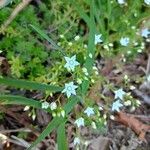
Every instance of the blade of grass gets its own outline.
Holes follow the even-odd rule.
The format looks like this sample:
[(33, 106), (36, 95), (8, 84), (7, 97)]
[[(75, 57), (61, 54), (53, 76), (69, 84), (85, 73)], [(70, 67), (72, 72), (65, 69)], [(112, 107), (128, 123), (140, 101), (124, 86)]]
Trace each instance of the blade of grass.
[[(89, 33), (88, 43), (87, 54), (86, 60), (84, 65), (88, 71), (89, 74), (91, 74), (92, 68), (94, 62), (94, 58), (95, 57), (91, 58), (89, 56), (90, 52), (94, 57), (95, 52), (95, 46), (94, 42), (95, 34), (96, 27), (94, 17), (94, 1), (91, 1), (90, 10), (90, 16)], [(88, 89), (89, 85), (89, 81), (88, 80), (84, 80), (81, 86), (82, 86), (82, 95), (86, 95), (86, 93)]]
[(37, 27), (33, 25), (30, 24), (30, 25), (35, 31), (41, 35), (41, 37), (42, 37), (52, 44), (53, 45), (55, 49), (59, 49), (60, 51), (60, 47), (56, 45), (54, 41), (45, 33), (43, 32), (45, 31), (43, 31)]
[(63, 88), (56, 86), (44, 84), (34, 82), (30, 81), (20, 80), (14, 79), (4, 78), (0, 78), (0, 84), (5, 84), (3, 85), (11, 86), (13, 87), (26, 89), (31, 90), (36, 90), (45, 91), (58, 92), (62, 91)]
[(48, 124), (48, 125), (36, 140), (37, 141), (34, 141), (30, 147), (26, 149), (29, 150), (34, 150), (36, 145), (42, 141), (44, 138), (45, 140), (45, 137), (49, 135), (52, 131), (60, 125), (63, 120), (63, 118), (59, 117), (60, 118), (56, 117)]
[[(96, 5), (94, 2), (93, 6), (94, 4), (94, 15), (99, 27), (101, 34), (104, 35), (105, 31), (104, 17), (104, 15), (102, 13), (103, 11), (101, 6), (103, 5), (99, 4), (101, 5)], [(98, 3), (100, 3), (102, 2), (98, 1)]]
[[(78, 12), (81, 18), (83, 18), (83, 19), (87, 24), (89, 27), (90, 23), (90, 18), (89, 17), (80, 6), (76, 1), (77, 0), (73, 0), (73, 4), (75, 5), (76, 9)], [(71, 2), (72, 4), (72, 1)]]
[(5, 104), (18, 104), (19, 106), (19, 104), (27, 106), (30, 106), (36, 108), (41, 108), (41, 103), (38, 101), (31, 99), (20, 96), (6, 95), (0, 95), (0, 103)]
[(57, 132), (57, 139), (58, 149), (61, 150), (67, 150), (68, 149), (67, 142), (67, 138), (65, 132), (65, 122), (64, 122), (58, 127)]

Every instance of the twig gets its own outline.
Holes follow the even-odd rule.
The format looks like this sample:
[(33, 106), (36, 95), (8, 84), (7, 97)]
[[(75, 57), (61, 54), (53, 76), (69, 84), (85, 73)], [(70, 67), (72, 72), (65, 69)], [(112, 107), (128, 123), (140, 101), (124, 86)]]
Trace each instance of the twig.
[(30, 143), (27, 142), (21, 138), (15, 137), (17, 136), (12, 135), (11, 137), (17, 141), (21, 144), (22, 144), (22, 146), (27, 148), (30, 147)]
[(128, 114), (128, 116), (126, 113), (122, 112), (118, 112), (116, 117), (115, 120), (116, 121), (117, 121), (123, 124), (128, 127), (130, 127), (138, 136), (139, 134), (139, 137), (141, 140), (146, 142), (145, 135), (146, 133), (150, 131), (150, 126), (146, 124), (145, 124), (134, 117)]
[(8, 130), (0, 130), (0, 133), (4, 134), (2, 133), (7, 133), (20, 132), (33, 132), (29, 129), (25, 128), (19, 128), (21, 129)]
[(15, 144), (26, 148), (30, 146), (28, 146), (23, 144), (22, 142), (18, 141), (18, 139), (16, 140), (17, 139), (12, 139), (3, 134), (0, 133), (0, 137), (1, 141), (0, 142), (3, 143), (9, 142)]
[(150, 122), (150, 116), (140, 115), (128, 114), (128, 113), (126, 114), (132, 116), (141, 120)]
[(150, 53), (148, 56), (148, 60), (147, 64), (146, 73), (147, 76), (150, 75)]
[(5, 30), (8, 26), (15, 18), (19, 13), (20, 12), (33, 0), (22, 0), (22, 2), (18, 4), (9, 17), (4, 23), (1, 27), (1, 32), (5, 31)]

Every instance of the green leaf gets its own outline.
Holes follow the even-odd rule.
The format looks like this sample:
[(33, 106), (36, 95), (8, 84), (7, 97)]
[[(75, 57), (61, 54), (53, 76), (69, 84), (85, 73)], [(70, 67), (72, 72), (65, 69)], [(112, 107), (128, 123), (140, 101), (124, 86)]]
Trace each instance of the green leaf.
[(41, 103), (38, 101), (31, 99), (20, 96), (6, 95), (0, 95), (0, 103), (5, 104), (17, 104), (30, 106), (36, 108), (41, 108)]
[(60, 47), (56, 45), (54, 41), (49, 37), (48, 36), (47, 34), (42, 31), (42, 30), (37, 27), (33, 25), (30, 25), (35, 31), (41, 35), (41, 37), (42, 37), (52, 44), (54, 47), (55, 48), (60, 50)]
[(57, 139), (58, 149), (61, 150), (67, 150), (68, 149), (67, 142), (67, 138), (65, 132), (65, 122), (64, 122), (58, 127), (57, 132)]
[(105, 31), (105, 27), (104, 20), (105, 16), (103, 14), (102, 4), (101, 3), (100, 5), (101, 1), (98, 1), (98, 5), (97, 5), (94, 3), (93, 2), (94, 7), (93, 5), (94, 9), (94, 14), (95, 18), (98, 23), (99, 28), (102, 35), (104, 35)]
[[(87, 24), (89, 27), (90, 23), (90, 18), (80, 6), (78, 3), (79, 2), (75, 2), (77, 1), (75, 0), (73, 1), (73, 5), (75, 5), (76, 9), (78, 12), (81, 18), (83, 18), (83, 19)], [(71, 2), (72, 2), (72, 1), (71, 0)]]
[(77, 96), (73, 96), (69, 98), (71, 99), (67, 100), (70, 101), (65, 105), (63, 109), (64, 109), (66, 114), (68, 114), (79, 101), (81, 101), (81, 97)]
[(5, 85), (14, 87), (18, 88), (22, 88), (30, 90), (36, 90), (45, 91), (58, 92), (62, 91), (63, 88), (56, 86), (44, 84), (34, 82), (30, 81), (20, 80), (14, 79), (4, 78), (0, 78), (0, 84), (4, 84)]
[[(96, 27), (94, 19), (94, 7), (95, 9), (94, 5), (94, 1), (91, 1), (90, 14), (90, 20), (89, 29), (90, 27), (88, 42), (87, 55), (86, 60), (84, 66), (85, 64), (86, 69), (87, 69), (89, 74), (91, 74), (92, 68), (94, 62), (93, 58), (90, 58), (89, 56), (90, 52), (94, 57), (95, 51), (95, 46), (94, 42), (95, 34), (96, 30), (95, 32)], [(86, 93), (88, 89), (89, 85), (89, 81), (88, 80), (84, 80), (81, 86), (82, 86), (82, 95), (86, 95)]]

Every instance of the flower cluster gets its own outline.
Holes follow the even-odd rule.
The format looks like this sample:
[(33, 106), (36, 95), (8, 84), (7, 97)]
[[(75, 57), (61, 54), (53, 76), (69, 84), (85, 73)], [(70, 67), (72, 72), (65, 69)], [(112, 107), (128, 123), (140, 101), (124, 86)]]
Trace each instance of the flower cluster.
[(53, 117), (57, 116), (60, 117), (60, 116), (65, 117), (65, 112), (62, 108), (58, 108), (56, 103), (54, 102), (53, 102), (49, 104), (49, 103), (45, 101), (46, 102), (42, 102), (41, 104), (41, 108), (44, 109), (50, 109), (52, 112)]
[[(127, 107), (131, 106), (131, 109), (132, 111), (136, 109), (135, 108), (140, 106), (141, 102), (140, 104), (140, 101), (132, 97), (131, 93), (129, 91), (128, 93), (124, 92), (122, 88), (119, 89), (113, 92), (115, 93), (114, 100), (115, 100), (112, 105), (112, 111), (117, 111), (118, 113), (123, 106), (127, 106)], [(135, 90), (135, 87), (134, 86), (130, 86), (130, 90)]]
[(119, 89), (115, 91), (114, 90), (115, 95), (114, 99), (117, 101), (113, 102), (112, 107), (112, 111), (116, 111), (119, 112), (121, 107), (123, 107), (123, 104), (121, 102), (123, 99), (125, 94), (127, 94), (123, 91), (122, 87), (121, 89)]
[[(68, 71), (74, 71), (75, 67), (79, 65), (79, 63), (80, 62), (76, 61), (76, 55), (72, 56), (71, 58), (69, 57), (64, 57), (66, 61), (66, 63), (64, 67), (67, 68)], [(64, 91), (63, 89), (62, 93), (66, 93), (66, 94), (68, 98), (72, 95), (76, 95), (76, 91), (75, 90), (79, 87), (73, 84), (75, 83), (71, 82), (68, 82), (70, 83), (66, 83), (65, 86)]]
[[(85, 113), (87, 117), (91, 117), (91, 116), (95, 115), (95, 112), (93, 107), (87, 107), (84, 111), (84, 115)], [(75, 122), (75, 123), (77, 126), (78, 127), (84, 126), (85, 125), (85, 121), (83, 117), (78, 118)], [(92, 125), (95, 129), (96, 127), (96, 126), (94, 122), (92, 122)]]
[[(81, 116), (77, 118), (74, 122), (75, 125), (79, 128), (85, 126), (86, 122), (86, 119), (83, 117), (85, 115), (87, 118), (94, 117), (95, 113), (95, 109), (93, 107), (87, 106), (83, 112), (83, 116)], [(64, 58), (66, 62), (67, 63), (63, 66), (70, 72), (74, 72), (76, 68), (76, 67), (80, 65), (78, 61), (76, 59), (76, 55), (75, 55), (71, 57), (64, 57)], [(76, 86), (72, 80), (71, 82), (67, 83), (65, 83), (64, 90), (63, 88), (62, 93), (65, 93), (67, 97), (68, 98), (69, 98), (73, 95), (76, 95), (76, 89), (78, 88), (77, 84)], [(83, 74), (85, 80), (87, 79), (88, 81), (88, 76), (89, 76), (87, 68), (83, 67), (82, 69), (81, 67), (81, 70)], [(95, 35), (95, 44), (101, 43), (102, 41), (101, 37), (103, 36), (100, 33), (99, 35)], [(79, 137), (75, 137), (74, 141), (74, 145), (76, 145), (80, 144), (80, 139)], [(93, 129), (96, 129), (97, 127), (96, 123), (92, 120), (91, 121), (91, 125)], [(77, 78), (77, 83), (80, 84), (82, 83), (82, 80), (79, 78)], [(92, 69), (98, 74), (98, 71), (96, 66)], [(93, 59), (93, 56), (90, 52), (89, 54), (89, 58)], [(76, 40), (78, 39), (76, 36)], [(93, 79), (91, 81), (95, 82), (93, 80)]]
[(53, 102), (49, 104), (49, 103), (45, 101), (45, 103), (44, 101), (41, 105), (42, 109), (46, 109), (50, 108), (52, 111), (56, 109), (57, 109), (57, 104), (54, 102)]
[[(98, 128), (98, 123), (102, 123), (107, 126), (106, 118), (107, 120), (107, 114), (104, 113), (104, 109), (103, 107), (87, 105), (83, 112), (78, 116), (74, 122), (77, 128), (80, 128), (90, 124), (94, 130)], [(129, 107), (130, 106), (136, 106), (140, 105), (140, 103), (137, 99), (133, 101), (133, 97), (124, 91), (123, 88), (121, 88), (114, 91), (114, 102), (112, 103), (111, 110), (113, 112), (118, 112), (125, 106)], [(65, 62), (64, 68), (65, 68), (71, 73), (77, 70), (81, 70), (80, 74), (85, 77), (83, 78), (85, 79), (89, 80), (90, 79), (88, 70), (84, 67), (77, 67), (81, 65), (80, 64), (77, 60), (76, 55), (71, 56), (73, 57), (64, 57)], [(70, 83), (65, 83), (64, 89), (61, 92), (66, 94), (67, 98), (69, 98), (73, 95), (76, 95), (78, 86), (72, 81), (68, 82)], [(95, 34), (95, 38), (94, 43), (95, 45), (102, 46), (104, 49), (109, 50), (114, 48), (114, 43), (106, 43), (102, 40), (104, 35), (100, 34)], [(121, 36), (119, 40), (118, 40), (122, 48), (127, 46), (130, 47), (132, 43), (136, 46), (138, 45), (139, 47), (139, 43), (136, 42), (138, 41), (133, 41), (132, 42), (131, 37), (125, 36)], [(140, 32), (141, 37), (147, 38), (150, 34), (150, 33), (149, 29), (145, 28)], [(74, 145), (79, 145), (81, 141), (79, 137), (77, 135), (74, 139)], [(76, 80), (77, 83), (80, 84), (82, 83), (82, 78), (79, 78), (82, 76), (78, 76)], [(124, 79), (125, 83), (127, 83), (130, 81), (129, 77), (125, 74)], [(119, 5), (120, 4), (126, 4), (126, 0), (118, 0)], [(93, 59), (93, 55), (94, 54), (90, 53), (84, 58), (86, 59), (87, 57)], [(98, 76), (99, 73), (96, 66), (94, 66), (93, 69)], [(78, 41), (80, 37), (76, 36), (74, 41)], [(114, 115), (110, 115), (110, 119), (114, 119)], [(141, 49), (143, 49), (145, 45), (141, 45)], [(132, 51), (128, 50), (128, 54), (132, 53), (130, 52)], [(102, 118), (101, 116), (100, 112), (103, 112)], [(96, 81), (91, 80), (92, 84)], [(137, 27), (133, 27), (134, 30)], [(45, 104), (43, 107), (47, 108), (46, 107)], [(97, 45), (100, 44), (102, 45)]]

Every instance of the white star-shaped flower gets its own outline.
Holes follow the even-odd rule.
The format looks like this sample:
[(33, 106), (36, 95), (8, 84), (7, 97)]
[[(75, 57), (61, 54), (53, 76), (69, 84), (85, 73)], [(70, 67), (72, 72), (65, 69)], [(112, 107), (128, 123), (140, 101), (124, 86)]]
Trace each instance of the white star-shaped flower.
[(146, 29), (142, 29), (141, 32), (141, 36), (147, 38), (148, 38), (148, 35), (150, 35), (150, 32), (148, 28), (144, 28)]
[(79, 118), (75, 121), (75, 123), (78, 127), (83, 126), (84, 126), (84, 118), (81, 117)]
[(95, 35), (95, 45), (99, 43), (103, 42), (101, 38), (102, 34), (97, 34), (99, 35)]
[(76, 55), (72, 56), (71, 58), (67, 57), (64, 57), (66, 61), (66, 63), (64, 67), (67, 68), (68, 71), (72, 70), (73, 72), (75, 68), (75, 67), (79, 65), (79, 62), (76, 61)]
[(112, 105), (112, 111), (116, 111), (119, 112), (121, 107), (123, 107), (123, 104), (120, 103), (120, 100), (115, 101)]
[(123, 46), (127, 46), (129, 43), (130, 39), (128, 37), (124, 37), (123, 39), (123, 36), (120, 40), (120, 44)]
[(88, 117), (95, 114), (94, 109), (95, 108), (89, 107), (88, 106), (84, 112), (86, 114), (87, 114)]
[(120, 4), (125, 4), (125, 0), (118, 0), (116, 1)]
[(144, 0), (144, 2), (148, 5), (150, 5), (150, 0)]
[(119, 99), (123, 100), (123, 96), (126, 94), (123, 90), (122, 88), (120, 89), (119, 89), (115, 91), (114, 90), (115, 95), (115, 99), (119, 98)]
[(42, 103), (42, 109), (46, 109), (50, 106), (48, 102), (46, 102), (46, 101)]
[(68, 83), (66, 83), (65, 86), (64, 91), (63, 89), (62, 93), (66, 93), (68, 98), (72, 95), (70, 94), (76, 95), (76, 91), (74, 90), (79, 86), (74, 85), (74, 83), (72, 82)]
[(75, 137), (73, 143), (75, 145), (79, 145), (80, 143), (80, 139), (77, 137)]

